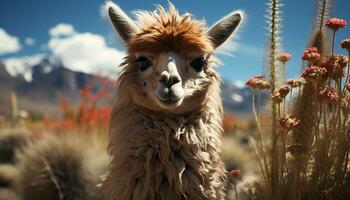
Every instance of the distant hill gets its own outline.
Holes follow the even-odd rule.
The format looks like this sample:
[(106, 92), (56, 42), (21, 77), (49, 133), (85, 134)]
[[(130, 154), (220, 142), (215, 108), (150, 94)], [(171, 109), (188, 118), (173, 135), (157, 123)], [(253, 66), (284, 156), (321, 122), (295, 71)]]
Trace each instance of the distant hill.
[(97, 78), (93, 75), (73, 71), (64, 67), (61, 63), (51, 63), (49, 59), (43, 59), (40, 63), (32, 67), (32, 81), (28, 82), (20, 75), (13, 77), (7, 71), (4, 64), (0, 62), (0, 103), (4, 106), (1, 106), (0, 113), (6, 116), (9, 116), (10, 110), (10, 104), (9, 100), (11, 91), (16, 92), (20, 109), (38, 112), (49, 115), (58, 115), (58, 106), (60, 102), (60, 96), (63, 96), (72, 102), (76, 102), (79, 98), (79, 91), (88, 83)]
[[(29, 82), (24, 79), (20, 74), (15, 77), (10, 75), (7, 71), (4, 63), (0, 62), (0, 105), (0, 114), (7, 116), (10, 114), (10, 104), (9, 100), (11, 91), (15, 91), (18, 97), (20, 109), (37, 112), (41, 112), (47, 115), (55, 115), (59, 114), (58, 105), (60, 102), (60, 96), (63, 96), (71, 102), (76, 102), (79, 98), (79, 91), (87, 84), (100, 77), (96, 77), (95, 75), (78, 72), (73, 71), (64, 67), (62, 63), (46, 58), (42, 60), (39, 64), (30, 67), (32, 71), (32, 80)], [(233, 83), (226, 81), (224, 81), (222, 85), (222, 94), (225, 111), (234, 114), (243, 114), (251, 111), (251, 102), (252, 94), (249, 88)], [(262, 102), (266, 101), (266, 95), (263, 95)]]
[[(253, 95), (252, 90), (244, 85), (238, 84), (233, 82), (233, 83), (228, 81), (224, 81), (221, 87), (222, 96), (225, 112), (230, 112), (228, 113), (239, 115), (244, 115), (248, 114), (252, 112), (252, 97)], [(261, 96), (261, 104), (264, 105), (268, 99), (267, 93), (262, 93)]]

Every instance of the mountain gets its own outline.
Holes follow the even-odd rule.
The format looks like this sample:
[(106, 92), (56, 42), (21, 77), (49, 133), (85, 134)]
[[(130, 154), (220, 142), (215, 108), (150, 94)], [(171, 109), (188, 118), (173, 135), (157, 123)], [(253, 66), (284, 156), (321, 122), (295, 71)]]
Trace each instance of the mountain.
[[(0, 62), (0, 102), (2, 106), (0, 108), (0, 115), (10, 116), (10, 94), (12, 91), (16, 92), (20, 108), (26, 110), (33, 112), (40, 112), (46, 115), (58, 115), (59, 113), (58, 106), (60, 102), (60, 97), (64, 97), (71, 102), (77, 102), (79, 99), (80, 90), (87, 84), (100, 77), (80, 72), (73, 71), (64, 67), (62, 63), (56, 60), (45, 58), (37, 64), (30, 67), (32, 75), (32, 80), (29, 82), (24, 79), (22, 75), (12, 76), (8, 73), (4, 64)], [(252, 93), (250, 89), (234, 82), (224, 81), (221, 87), (224, 106), (225, 111), (235, 114), (247, 113), (251, 111), (251, 105)], [(266, 95), (263, 95), (262, 102), (266, 101)]]
[[(246, 114), (251, 112), (252, 110), (252, 103), (253, 93), (251, 89), (240, 83), (239, 84), (234, 82), (224, 81), (221, 87), (222, 96), (224, 108), (226, 112), (229, 112), (233, 114)], [(261, 96), (261, 105), (265, 105), (268, 99), (268, 95), (266, 93), (262, 93)]]
[(64, 67), (60, 62), (53, 62), (48, 59), (43, 59), (38, 65), (31, 66), (32, 72), (32, 81), (28, 82), (20, 75), (13, 77), (8, 73), (4, 64), (0, 62), (0, 103), (6, 106), (1, 106), (0, 115), (10, 116), (10, 96), (11, 92), (15, 92), (17, 96), (19, 108), (33, 112), (40, 112), (49, 115), (58, 115), (59, 113), (58, 106), (60, 102), (60, 97), (63, 97), (67, 99), (71, 102), (76, 102), (79, 98), (79, 91), (87, 84), (91, 82), (98, 77), (92, 75), (73, 71)]
[(44, 99), (52, 104), (57, 104), (58, 102), (57, 96), (60, 94), (63, 95), (70, 100), (73, 101), (77, 100), (79, 96), (79, 90), (83, 88), (87, 83), (91, 82), (94, 77), (93, 75), (86, 74), (79, 72), (75, 72), (71, 70), (66, 68), (60, 63), (53, 63), (52, 65), (48, 59), (44, 59), (42, 62), (32, 67), (32, 81), (23, 83), (16, 86), (15, 90), (19, 96), (26, 97), (35, 101), (41, 101)]

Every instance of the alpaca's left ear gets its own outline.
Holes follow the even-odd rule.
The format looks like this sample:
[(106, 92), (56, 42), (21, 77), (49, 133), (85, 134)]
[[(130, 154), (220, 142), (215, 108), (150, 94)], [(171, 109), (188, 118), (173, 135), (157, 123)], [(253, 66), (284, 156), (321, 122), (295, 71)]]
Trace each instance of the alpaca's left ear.
[(216, 48), (223, 44), (234, 32), (239, 25), (243, 17), (243, 16), (242, 12), (238, 11), (236, 11), (231, 13), (217, 22), (212, 27), (208, 29), (207, 33), (209, 36), (211, 40), (214, 47), (215, 48)]

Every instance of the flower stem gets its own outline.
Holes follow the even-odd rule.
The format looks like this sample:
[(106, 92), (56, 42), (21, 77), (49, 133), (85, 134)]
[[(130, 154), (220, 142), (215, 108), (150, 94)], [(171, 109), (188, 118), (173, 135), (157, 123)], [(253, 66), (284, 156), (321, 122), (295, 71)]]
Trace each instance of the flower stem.
[[(263, 160), (266, 170), (267, 171), (268, 171), (266, 155), (265, 150), (262, 134), (262, 131), (260, 121), (260, 115), (259, 117), (256, 111), (255, 102), (255, 92), (253, 92), (252, 103), (252, 108), (255, 119), (257, 125), (259, 138), (260, 146), (260, 150), (261, 156)], [(260, 101), (260, 92), (259, 90), (258, 98), (259, 100), (257, 101)], [(259, 104), (261, 103), (259, 102), (258, 102)], [(259, 105), (258, 106), (259, 108)]]
[(346, 82), (347, 84), (349, 80), (350, 66), (350, 59), (349, 61), (350, 57), (350, 52), (349, 50), (348, 57), (348, 61), (349, 59), (348, 63), (346, 77), (345, 82), (343, 88), (342, 95), (344, 95), (346, 87)]
[(284, 83), (286, 79), (286, 64), (287, 63), (283, 62), (282, 71), (283, 69), (282, 74), (283, 78), (282, 76), (282, 79)]
[(289, 112), (292, 108), (292, 99), (293, 93), (293, 89), (291, 86), (290, 98), (289, 107)]
[(332, 58), (334, 56), (334, 52), (335, 42), (335, 37), (336, 31), (333, 31), (332, 44)]

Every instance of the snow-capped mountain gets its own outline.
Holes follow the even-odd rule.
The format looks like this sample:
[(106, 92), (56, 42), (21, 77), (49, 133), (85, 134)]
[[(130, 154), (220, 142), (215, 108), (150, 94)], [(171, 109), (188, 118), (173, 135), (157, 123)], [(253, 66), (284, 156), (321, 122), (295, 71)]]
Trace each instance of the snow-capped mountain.
[[(22, 109), (30, 110), (49, 113), (57, 113), (58, 105), (60, 101), (60, 95), (63, 96), (73, 102), (79, 100), (79, 91), (96, 77), (95, 75), (78, 72), (67, 69), (59, 60), (50, 58), (42, 57), (41, 59), (25, 63), (25, 65), (21, 67), (19, 66), (15, 69), (7, 70), (12, 67), (0, 62), (0, 102), (3, 105), (9, 105), (9, 100), (10, 92), (13, 91), (17, 93), (20, 105)], [(222, 94), (225, 111), (235, 114), (247, 113), (251, 111), (251, 104), (252, 94), (250, 89), (246, 87), (240, 82), (234, 82), (224, 81), (222, 85)], [(9, 114), (9, 106), (1, 106), (0, 113)], [(266, 95), (262, 97), (262, 102), (266, 100)]]
[[(32, 66), (28, 65), (24, 66), (22, 69), (27, 68), (21, 73), (17, 72), (13, 73), (14, 71), (9, 72), (6, 65), (0, 62), (0, 103), (3, 103), (0, 109), (0, 114), (9, 115), (10, 109), (10, 103), (9, 101), (11, 92), (16, 92), (19, 104), (21, 109), (37, 112), (43, 112), (50, 115), (58, 113), (58, 105), (60, 102), (62, 96), (72, 102), (76, 102), (79, 98), (79, 92), (86, 84), (91, 83), (91, 81), (99, 77), (93, 75), (80, 72), (76, 72), (66, 68), (59, 62), (44, 57), (41, 61)], [(28, 75), (31, 78), (28, 80)]]
[[(244, 83), (238, 82), (234, 82), (224, 81), (221, 87), (223, 103), (225, 111), (230, 112), (234, 114), (243, 114), (251, 112), (252, 108), (252, 98), (253, 94), (250, 88), (246, 87)], [(261, 98), (261, 103), (262, 105), (266, 103), (267, 99), (267, 94), (262, 93)]]

